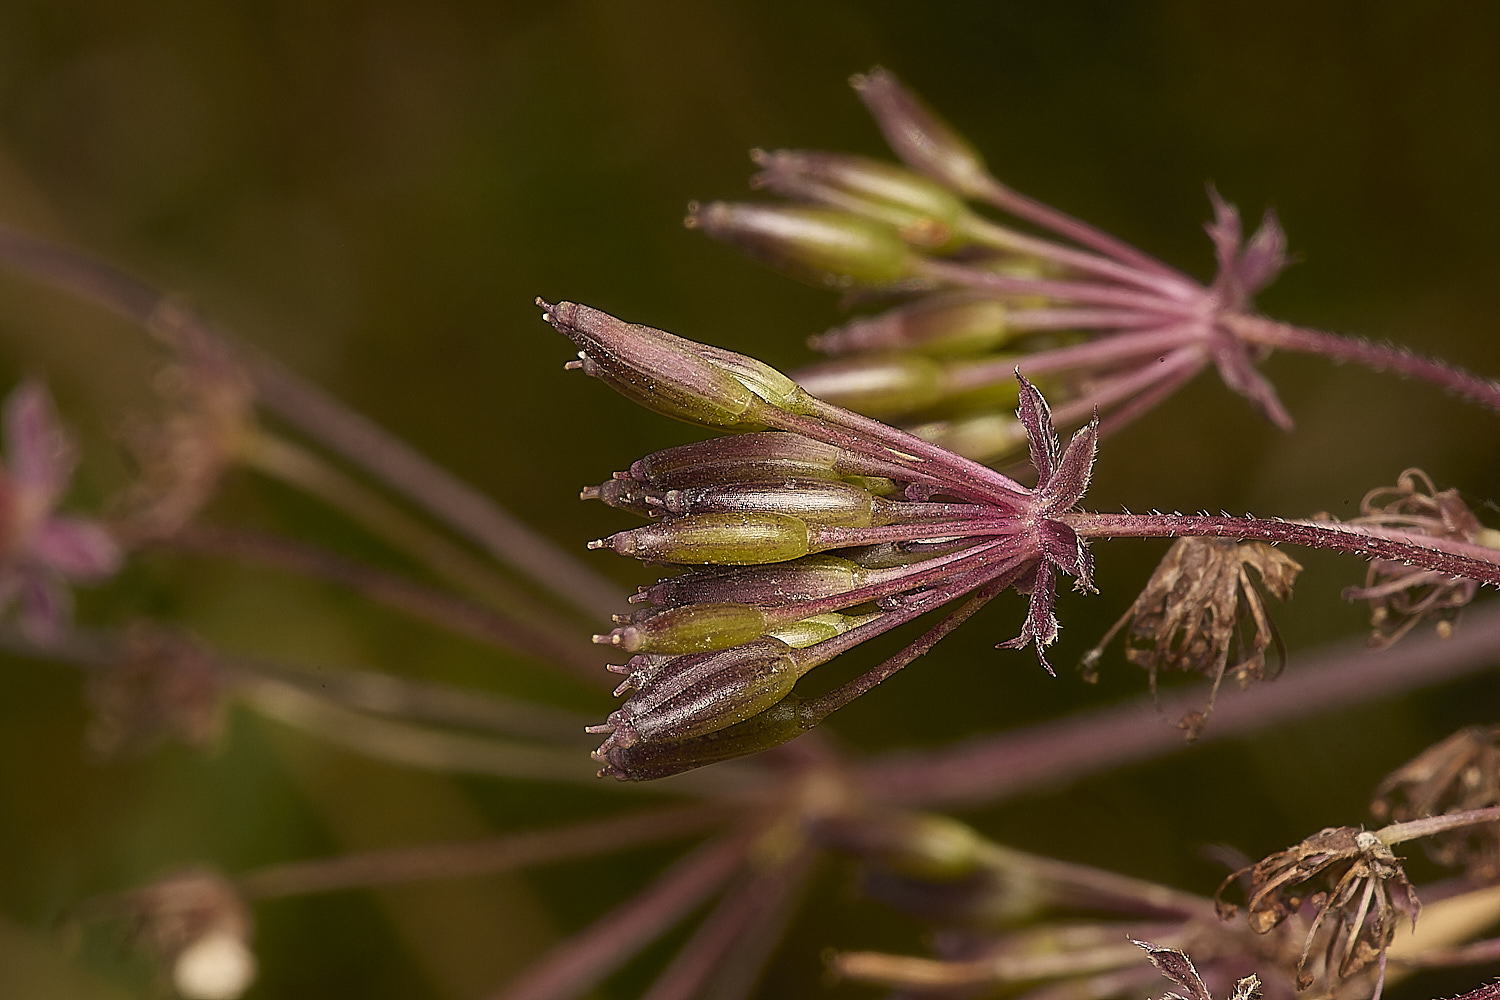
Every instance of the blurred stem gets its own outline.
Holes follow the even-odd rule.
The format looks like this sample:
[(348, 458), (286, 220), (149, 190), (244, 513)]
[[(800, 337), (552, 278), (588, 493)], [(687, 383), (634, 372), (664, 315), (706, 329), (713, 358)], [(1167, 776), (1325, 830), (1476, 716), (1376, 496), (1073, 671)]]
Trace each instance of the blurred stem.
[(917, 989), (1017, 982), (1089, 975), (1130, 966), (1140, 962), (1140, 951), (1134, 944), (1125, 943), (1082, 950), (1068, 950), (1050, 954), (1029, 955), (1005, 954), (979, 960), (954, 962), (870, 952), (850, 952), (836, 955), (830, 963), (831, 971), (838, 976), (892, 986), (903, 986)]
[(1082, 272), (1147, 289), (1181, 301), (1200, 298), (1206, 293), (1202, 287), (1184, 276), (1167, 274), (1155, 269), (1149, 271), (1092, 253), (1065, 246), (1011, 229), (969, 212), (963, 219), (960, 229), (963, 235), (980, 244), (998, 250), (1029, 255)]
[(699, 833), (723, 822), (728, 814), (722, 805), (710, 804), (669, 808), (565, 826), (460, 843), (435, 844), (340, 855), (335, 857), (270, 865), (242, 875), (237, 880), (245, 896), (258, 900), (419, 880), (472, 877), (618, 851)]
[(498, 559), (591, 620), (607, 620), (624, 602), (620, 588), (505, 510), (499, 504), (319, 388), (265, 357), (251, 357), (248, 361), (260, 401), (272, 412), (371, 474)]
[(578, 639), (558, 622), (549, 629), (536, 627), (537, 614), (505, 616), (480, 605), (400, 576), (298, 541), (264, 533), (191, 524), (170, 536), (154, 541), (155, 547), (231, 558), (266, 565), (348, 587), (375, 602), (457, 633), (551, 664), (562, 664), (589, 681), (607, 684), (598, 649)]
[[(190, 317), (194, 333), (209, 339), (227, 341), (250, 367), (260, 401), (277, 415), (364, 468), (413, 501), (591, 619), (606, 619), (622, 602), (618, 588), (519, 521), (492, 500), (363, 417), (269, 359), (245, 355), (228, 336), (196, 317)], [(159, 290), (109, 263), (0, 224), (0, 266), (104, 307), (161, 337), (165, 335), (157, 318), (171, 300)], [(185, 310), (172, 309), (175, 318)]]
[[(419, 560), (450, 583), (482, 599), (498, 609), (535, 620), (535, 615), (544, 614), (523, 592), (456, 545), (306, 448), (259, 428), (247, 434), (238, 456), (249, 466), (317, 498), (352, 517), (358, 523), (399, 550)], [(571, 630), (557, 622), (552, 626), (564, 635)]]
[(1369, 368), (1427, 382), (1500, 413), (1500, 382), (1474, 374), (1444, 362), (1419, 356), (1405, 349), (1295, 326), (1256, 316), (1230, 313), (1220, 317), (1219, 322), (1242, 341), (1275, 349), (1320, 355), (1336, 362), (1353, 362)]
[[(1025, 792), (1056, 791), (1075, 781), (1187, 749), (1182, 733), (1168, 722), (1200, 706), (1202, 695), (1195, 688), (1172, 696), (1145, 697), (1123, 704), (1078, 713), (1006, 733), (982, 737), (931, 750), (888, 752), (857, 765), (858, 780), (870, 797), (891, 805), (950, 805), (979, 802), (995, 803)], [(1243, 735), (1273, 725), (1396, 694), (1474, 673), (1493, 665), (1495, 648), (1500, 648), (1500, 604), (1470, 610), (1460, 630), (1446, 641), (1432, 634), (1411, 637), (1385, 650), (1371, 650), (1363, 640), (1345, 641), (1308, 654), (1274, 684), (1263, 684), (1219, 703), (1212, 724), (1193, 746)]]
[(632, 956), (637, 950), (672, 926), (726, 882), (745, 857), (753, 838), (742, 833), (708, 843), (672, 865), (645, 889), (573, 937), (554, 948), (516, 980), (494, 996), (493, 1000), (567, 1000), (587, 992)]
[[(595, 765), (584, 752), (440, 731), (375, 717), (346, 709), (294, 685), (263, 676), (241, 676), (237, 684), (245, 700), (264, 715), (329, 742), (364, 755), (422, 769), (579, 784), (610, 790), (641, 787), (632, 782), (598, 782)], [(729, 798), (758, 783), (758, 772), (753, 768), (719, 768), (696, 777), (690, 773), (650, 784), (648, 791)]]

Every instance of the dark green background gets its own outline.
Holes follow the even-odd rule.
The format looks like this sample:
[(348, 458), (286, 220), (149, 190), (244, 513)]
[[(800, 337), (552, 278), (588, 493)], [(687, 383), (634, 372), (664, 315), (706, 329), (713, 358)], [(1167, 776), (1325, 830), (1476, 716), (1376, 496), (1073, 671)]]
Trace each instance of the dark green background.
[[(1485, 372), (1500, 372), (1500, 6), (1450, 3), (679, 3), (81, 2), (12, 0), (0, 5), (0, 218), (90, 249), (197, 299), (242, 335), (279, 355), (571, 547), (628, 522), (611, 510), (571, 502), (578, 486), (693, 432), (634, 409), (596, 383), (561, 372), (569, 348), (538, 320), (533, 296), (570, 298), (790, 367), (809, 359), (802, 340), (840, 315), (827, 293), (793, 284), (680, 227), (688, 198), (742, 196), (751, 145), (880, 151), (878, 137), (844, 79), (879, 62), (901, 74), (975, 141), (1001, 178), (1207, 278), (1206, 180), (1253, 216), (1274, 204), (1301, 261), (1259, 300), (1271, 316), (1407, 344)], [(16, 661), (0, 673), (0, 998), (142, 996), (150, 973), (104, 938), (86, 937), (70, 963), (51, 927), (70, 903), (199, 860), (234, 871), (284, 858), (541, 825), (623, 806), (621, 795), (419, 775), (351, 758), (241, 714), (215, 758), (172, 747), (139, 761), (99, 766), (84, 754), (78, 675), (65, 667)], [(1495, 722), (1500, 688), (1492, 677), (1216, 747), (968, 816), (1008, 842), (1208, 892), (1220, 875), (1195, 849), (1226, 841), (1258, 857), (1329, 824), (1361, 822), (1366, 792), (1388, 770), (1462, 722)], [(1104, 449), (1090, 504), (1294, 514), (1352, 511), (1363, 492), (1417, 463), (1479, 505), (1500, 494), (1500, 422), (1428, 388), (1300, 357), (1267, 364), (1300, 428), (1281, 435), (1208, 376)], [(638, 853), (519, 877), (266, 905), (259, 910), (260, 997), (476, 997), (639, 885), (669, 853)], [(604, 702), (486, 652), (370, 610), (330, 589), (201, 561), (154, 557), (85, 602), (84, 617), (106, 624), (140, 613), (174, 617), (227, 648), (488, 685), (603, 712)], [(857, 748), (936, 743), (1140, 692), (1144, 679), (1111, 658), (1100, 689), (1042, 675), (1032, 657), (989, 648), (1018, 629), (1020, 601), (1006, 598), (916, 668), (844, 713), (834, 728)], [(45, 374), (89, 449), (75, 501), (97, 504), (124, 481), (112, 434), (123, 411), (144, 405), (151, 359), (141, 336), (88, 310), (6, 279), (0, 286), (0, 371)], [(840, 870), (826, 871), (762, 995), (819, 994), (823, 945), (920, 948), (917, 929), (854, 899)], [(1065, 633), (1054, 662), (1072, 664), (1131, 600), (1162, 546), (1128, 541), (1099, 547), (1101, 596), (1063, 599)], [(1297, 601), (1278, 616), (1293, 652), (1362, 630), (1364, 612), (1337, 600), (1362, 567), (1309, 557)], [(364, 555), (372, 543), (309, 502), (246, 476), (215, 513), (270, 524)], [(1481, 976), (1405, 985), (1406, 996), (1452, 995)], [(610, 996), (638, 992), (653, 965), (645, 960), (611, 983)], [(597, 554), (594, 563), (626, 584), (643, 578), (637, 567)]]

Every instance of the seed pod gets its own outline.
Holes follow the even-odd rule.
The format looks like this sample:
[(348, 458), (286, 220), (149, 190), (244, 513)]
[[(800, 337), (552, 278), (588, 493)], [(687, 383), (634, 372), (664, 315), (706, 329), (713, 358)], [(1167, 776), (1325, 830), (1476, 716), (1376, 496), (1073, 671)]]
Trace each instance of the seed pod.
[(978, 462), (990, 462), (1014, 453), (1026, 444), (1027, 436), (1024, 428), (1015, 417), (1002, 414), (991, 413), (930, 423), (909, 428), (912, 434)]
[(965, 293), (924, 297), (871, 317), (862, 317), (811, 338), (808, 343), (814, 349), (832, 355), (880, 351), (915, 351), (935, 355), (977, 353), (992, 349), (1008, 341), (1014, 332), (1007, 326), (1007, 305), (998, 299)]
[(728, 431), (761, 430), (766, 425), (757, 418), (766, 403), (745, 384), (699, 353), (693, 342), (647, 326), (631, 324), (589, 307), (563, 301), (553, 306), (539, 299), (546, 320), (580, 347), (580, 361), (573, 365), (602, 380), (628, 398), (653, 411), (691, 423)]
[(864, 615), (850, 615), (839, 613), (827, 613), (813, 616), (793, 622), (773, 626), (766, 633), (767, 637), (779, 639), (793, 648), (803, 649), (835, 637), (855, 628), (868, 623), (882, 616), (882, 611)]
[(872, 460), (798, 434), (775, 431), (765, 431), (711, 439), (658, 451), (633, 463), (628, 474), (630, 478), (660, 489), (682, 488), (727, 482), (776, 481), (794, 478), (828, 480), (884, 475), (888, 469)]
[(611, 776), (623, 781), (648, 781), (719, 762), (758, 753), (788, 742), (813, 728), (820, 719), (811, 715), (796, 694), (792, 692), (776, 704), (743, 722), (696, 737), (662, 742), (640, 742), (629, 746), (613, 745), (603, 752), (605, 765), (599, 772), (601, 777)]
[(648, 600), (654, 604), (668, 606), (723, 601), (737, 601), (764, 607), (772, 607), (845, 593), (864, 585), (865, 570), (849, 560), (834, 555), (820, 554), (807, 556), (791, 562), (737, 569), (695, 571), (661, 581), (637, 595), (632, 601)]
[(982, 158), (976, 150), (919, 98), (905, 87), (893, 73), (877, 67), (868, 74), (852, 77), (851, 83), (879, 126), (893, 152), (904, 162), (919, 172), (948, 185), (967, 197), (982, 197), (995, 186)]
[(788, 479), (776, 482), (744, 483), (666, 491), (662, 496), (663, 507), (672, 514), (686, 514), (772, 512), (790, 514), (810, 524), (858, 527), (871, 525), (876, 498), (866, 491), (842, 482)]
[(763, 612), (753, 605), (731, 602), (718, 602), (687, 605), (637, 614), (631, 621), (607, 634), (593, 637), (596, 643), (611, 645), (630, 653), (663, 653), (682, 654), (724, 649), (744, 644), (760, 637), (770, 623)]
[(808, 554), (811, 546), (807, 522), (789, 515), (772, 513), (725, 513), (686, 516), (619, 533), (589, 543), (590, 548), (610, 547), (617, 553), (645, 560), (684, 564), (754, 565), (788, 561)]
[(923, 814), (890, 812), (873, 814), (837, 816), (817, 823), (814, 831), (820, 843), (854, 854), (887, 870), (913, 878), (936, 881), (952, 881), (970, 876), (980, 867), (984, 841), (970, 826), (946, 817)]
[(661, 513), (661, 491), (631, 479), (616, 477), (597, 486), (585, 487), (580, 493), (580, 498), (586, 500), (597, 499), (609, 506), (646, 516), (655, 516)]
[(711, 237), (730, 244), (767, 265), (816, 284), (839, 287), (892, 285), (912, 276), (917, 260), (894, 228), (846, 213), (826, 209), (787, 205), (713, 202), (705, 206), (690, 203), (686, 226), (701, 229)]
[(844, 358), (814, 364), (798, 370), (795, 375), (801, 385), (811, 394), (832, 403), (878, 419), (900, 416), (927, 408), (943, 398), (945, 380), (943, 367), (931, 359), (917, 355), (886, 353)]
[(792, 199), (816, 202), (894, 226), (907, 243), (924, 248), (947, 248), (957, 242), (967, 210), (960, 198), (943, 186), (900, 166), (860, 156), (819, 151), (779, 150), (771, 153), (754, 149), (750, 157), (762, 170), (751, 179), (752, 188), (766, 189)]
[(624, 664), (612, 664), (607, 666), (610, 671), (625, 675), (625, 679), (612, 693), (617, 697), (629, 690), (640, 690), (650, 683), (674, 657), (661, 654), (637, 654)]
[(798, 677), (796, 656), (789, 645), (774, 639), (762, 639), (742, 646), (674, 658), (652, 681), (611, 715), (605, 725), (591, 730), (611, 733), (598, 753), (605, 756), (611, 747), (627, 747), (639, 742), (659, 742), (685, 739), (733, 726), (772, 707), (789, 694)]

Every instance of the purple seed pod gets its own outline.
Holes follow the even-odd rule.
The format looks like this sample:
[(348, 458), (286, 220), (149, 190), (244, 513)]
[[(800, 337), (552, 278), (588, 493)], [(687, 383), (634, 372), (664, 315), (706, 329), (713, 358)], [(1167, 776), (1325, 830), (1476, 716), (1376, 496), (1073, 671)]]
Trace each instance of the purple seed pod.
[(994, 185), (981, 155), (946, 122), (888, 71), (878, 67), (869, 73), (853, 77), (850, 82), (879, 126), (893, 152), (910, 167), (951, 187), (966, 197), (983, 197)]
[(614, 478), (597, 486), (585, 487), (580, 493), (580, 498), (585, 500), (596, 499), (612, 507), (629, 511), (644, 516), (656, 516), (663, 512), (661, 504), (662, 491), (628, 478)]
[(744, 721), (775, 705), (791, 692), (798, 675), (796, 652), (780, 640), (762, 639), (738, 647), (673, 658), (654, 679), (613, 713), (604, 725), (589, 729), (610, 734), (595, 756), (603, 760), (612, 747), (628, 747), (638, 742), (657, 742), (684, 739), (712, 732)]
[(765, 431), (718, 438), (665, 449), (632, 463), (627, 477), (660, 489), (681, 488), (735, 481), (783, 480), (787, 478), (833, 480), (848, 477), (896, 477), (901, 469), (793, 433)]
[(664, 607), (704, 602), (735, 601), (767, 607), (817, 599), (851, 591), (864, 585), (866, 573), (864, 569), (851, 561), (834, 555), (821, 554), (804, 557), (791, 562), (742, 568), (699, 570), (663, 580), (632, 598), (637, 604), (645, 600)]
[(623, 395), (649, 409), (697, 425), (731, 431), (758, 430), (766, 426), (756, 418), (765, 402), (745, 384), (702, 355), (693, 342), (650, 327), (628, 323), (595, 309), (570, 302), (549, 304), (539, 298), (536, 303), (544, 309), (543, 318), (580, 347), (580, 361), (570, 365), (606, 382)]
[(739, 483), (665, 491), (661, 503), (670, 514), (691, 514), (772, 512), (792, 515), (810, 524), (861, 527), (871, 525), (877, 499), (865, 490), (843, 482), (789, 479), (784, 481)]

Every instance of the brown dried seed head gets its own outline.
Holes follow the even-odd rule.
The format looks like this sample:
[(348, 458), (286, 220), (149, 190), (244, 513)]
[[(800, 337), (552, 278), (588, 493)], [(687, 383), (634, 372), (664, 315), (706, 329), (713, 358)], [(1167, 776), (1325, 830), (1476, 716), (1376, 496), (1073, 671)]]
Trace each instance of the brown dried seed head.
[(1228, 675), (1243, 686), (1279, 672), (1280, 664), (1268, 671), (1265, 653), (1274, 644), (1280, 653), (1280, 639), (1266, 610), (1263, 591), (1283, 601), (1289, 599), (1300, 565), (1276, 548), (1264, 543), (1205, 538), (1181, 538), (1172, 545), (1134, 604), (1084, 660), (1085, 671), (1092, 671), (1109, 641), (1126, 625), (1126, 659), (1146, 669), (1154, 692), (1159, 671), (1166, 669), (1200, 672), (1215, 679), (1206, 710), (1187, 714), (1179, 724), (1194, 738), (1206, 722), (1221, 680)]
[[(1376, 790), (1370, 812), (1379, 819), (1403, 822), (1423, 817), (1479, 809), (1500, 804), (1500, 726), (1466, 728), (1434, 745), (1388, 776)], [(1483, 884), (1500, 876), (1500, 824), (1486, 824), (1450, 831), (1423, 840), (1428, 854), (1439, 864), (1465, 867), (1468, 877)]]

